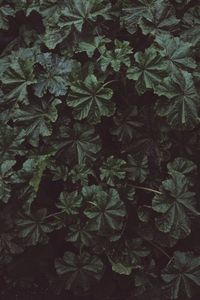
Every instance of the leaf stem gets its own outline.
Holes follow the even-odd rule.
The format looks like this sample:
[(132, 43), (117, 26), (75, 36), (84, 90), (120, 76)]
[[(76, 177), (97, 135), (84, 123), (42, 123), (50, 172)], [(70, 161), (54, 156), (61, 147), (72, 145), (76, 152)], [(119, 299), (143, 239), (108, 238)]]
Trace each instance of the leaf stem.
[(55, 213), (45, 216), (44, 219), (46, 219), (59, 215), (63, 213), (62, 211)]
[(156, 244), (151, 241), (147, 240), (144, 241), (146, 241), (152, 245), (152, 246), (156, 248), (171, 261), (172, 257), (170, 257), (166, 251)]
[(105, 83), (104, 83), (102, 87), (104, 87), (108, 85), (113, 82), (117, 82), (120, 81), (116, 79), (114, 80), (109, 81)]
[(147, 191), (152, 192), (156, 194), (160, 194), (161, 196), (162, 193), (160, 191), (156, 190), (146, 187), (134, 185), (133, 187), (137, 189), (139, 189)]

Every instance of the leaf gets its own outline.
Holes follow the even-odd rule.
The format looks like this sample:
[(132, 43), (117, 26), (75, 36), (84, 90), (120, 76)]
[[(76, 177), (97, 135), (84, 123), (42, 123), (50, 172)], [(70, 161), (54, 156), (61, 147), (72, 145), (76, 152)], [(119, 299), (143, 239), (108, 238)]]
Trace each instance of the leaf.
[(149, 172), (148, 167), (148, 160), (147, 156), (139, 157), (135, 157), (129, 154), (127, 157), (127, 165), (125, 169), (127, 171), (129, 180), (138, 181), (141, 183), (144, 182)]
[(115, 230), (119, 230), (122, 228), (124, 217), (126, 216), (126, 212), (124, 204), (120, 199), (119, 195), (117, 190), (111, 188), (108, 193), (104, 192), (101, 187), (94, 185), (86, 187), (87, 186), (83, 187), (82, 192), (83, 196), (88, 203), (88, 207), (85, 209), (84, 213), (86, 217), (92, 220), (95, 226), (98, 231), (103, 232), (108, 228)]
[(35, 192), (37, 192), (39, 188), (43, 174), (49, 162), (50, 156), (51, 158), (52, 153), (49, 153), (51, 154), (37, 156), (35, 159), (30, 159), (29, 163), (33, 164), (34, 173), (32, 174), (32, 178), (31, 178), (29, 183), (33, 188)]
[(113, 261), (110, 257), (108, 257), (110, 262), (112, 266), (112, 271), (117, 273), (121, 275), (125, 275), (127, 276), (131, 274), (132, 272), (132, 267), (130, 266), (126, 266), (122, 263), (121, 262), (117, 262)]
[(68, 193), (64, 191), (65, 192), (61, 192), (59, 199), (59, 201), (56, 206), (64, 213), (68, 215), (77, 215), (81, 206), (82, 202), (82, 197), (77, 193), (79, 192), (75, 191), (70, 193)]
[(25, 243), (27, 246), (31, 245), (35, 245), (39, 243), (40, 243), (44, 244), (48, 242), (48, 236), (47, 234), (51, 232), (53, 229), (51, 225), (46, 222), (45, 217), (47, 212), (46, 209), (41, 209), (34, 212), (36, 213), (30, 214), (20, 214), (18, 218), (16, 219), (16, 223), (18, 231), (18, 236), (23, 239)]
[(69, 74), (72, 70), (73, 66), (73, 62), (72, 60), (68, 60), (63, 57), (59, 57), (58, 55), (46, 52), (47, 53), (42, 53), (37, 56), (37, 62), (42, 68), (38, 74), (37, 82), (34, 86), (35, 95), (39, 97), (41, 97), (48, 91), (52, 94), (56, 96), (64, 95), (67, 93), (68, 87), (69, 84), (67, 79)]
[(25, 150), (22, 144), (24, 141), (25, 137), (25, 133), (23, 129), (19, 131), (19, 128), (13, 128), (8, 125), (2, 124), (1, 123), (0, 130), (0, 160), (1, 162), (7, 159), (10, 160), (14, 159), (16, 155), (21, 155), (25, 153)]
[(79, 244), (87, 246), (91, 246), (91, 244), (94, 244), (94, 237), (92, 233), (94, 232), (94, 230), (90, 223), (81, 223), (80, 221), (75, 224), (70, 225), (68, 231), (66, 238), (66, 241), (71, 242), (75, 242)]
[(122, 5), (123, 5), (122, 11), (121, 22), (124, 27), (126, 27), (127, 31), (132, 34), (133, 34), (137, 31), (137, 27), (143, 17), (147, 15), (155, 0), (137, 0), (133, 2), (129, 0), (127, 4), (126, 1), (122, 1)]
[(133, 51), (131, 47), (130, 46), (129, 42), (125, 41), (122, 42), (116, 39), (115, 38), (114, 43), (115, 47), (114, 50), (107, 50), (105, 47), (105, 50), (101, 50), (101, 55), (98, 61), (100, 64), (102, 70), (104, 73), (110, 64), (111, 66), (115, 72), (119, 72), (121, 67), (123, 64), (127, 67), (130, 67), (131, 63), (130, 58), (130, 53), (131, 55)]
[(13, 8), (9, 5), (4, 5), (0, 7), (0, 29), (1, 29), (5, 30), (9, 28), (9, 24), (8, 19), (9, 16), (14, 16), (15, 12)]
[(0, 234), (0, 258), (1, 262), (2, 260), (6, 262), (7, 263), (11, 262), (13, 256), (17, 254), (19, 254), (23, 252), (23, 248), (20, 245), (14, 233), (6, 232)]
[(58, 166), (56, 162), (53, 162), (47, 166), (53, 176), (52, 180), (55, 181), (64, 180), (62, 181), (67, 181), (69, 174), (68, 166), (64, 165), (66, 164), (59, 165)]
[(96, 76), (92, 75), (88, 75), (84, 81), (78, 81), (70, 86), (70, 92), (67, 98), (67, 105), (73, 108), (73, 114), (75, 119), (80, 120), (87, 118), (88, 122), (95, 124), (100, 122), (103, 115), (108, 117), (114, 114), (115, 110), (115, 105), (111, 100), (113, 93), (110, 88), (105, 88), (101, 82), (97, 80)]
[(156, 218), (156, 225), (161, 232), (169, 233), (172, 238), (179, 239), (184, 238), (191, 233), (190, 225), (190, 215), (199, 215), (195, 208), (195, 193), (190, 191), (189, 190), (188, 181), (186, 177), (182, 174), (177, 172), (172, 172), (170, 178), (162, 182), (162, 186), (160, 187), (161, 195), (158, 194), (153, 198), (152, 205), (153, 210), (161, 214)]
[(95, 22), (98, 16), (100, 16), (106, 19), (107, 19), (111, 18), (109, 16), (110, 4), (106, 4), (104, 0), (96, 1), (98, 0), (89, 0), (91, 1), (83, 0), (72, 0), (68, 1), (66, 6), (64, 10), (62, 11), (62, 15), (59, 21), (59, 26), (63, 27), (64, 26), (71, 27), (73, 24), (77, 30), (81, 32), (82, 30), (83, 25), (86, 21), (91, 22)]
[(174, 254), (174, 258), (162, 271), (162, 278), (169, 287), (170, 289), (170, 293), (171, 299), (177, 299), (182, 291), (188, 298), (192, 297), (193, 286), (200, 286), (200, 257), (195, 257), (192, 252), (184, 252), (176, 251)]
[(1, 79), (3, 87), (5, 94), (5, 100), (13, 100), (21, 102), (27, 102), (28, 96), (28, 87), (32, 85), (36, 82), (34, 71), (35, 60), (33, 51), (26, 49), (25, 50), (21, 49), (22, 50), (18, 52), (14, 52), (10, 58), (10, 63), (6, 70), (1, 75)]
[(104, 163), (100, 169), (101, 174), (100, 175), (101, 180), (106, 180), (106, 183), (111, 186), (115, 186), (115, 182), (117, 182), (117, 179), (124, 179), (126, 174), (125, 169), (124, 171), (124, 166), (126, 163), (124, 160), (120, 159), (114, 158), (114, 156), (111, 156), (106, 159), (108, 160), (104, 162)]
[(193, 46), (197, 46), (199, 44), (200, 40), (200, 35), (199, 37), (200, 29), (200, 8), (198, 4), (197, 6), (195, 6), (186, 11), (183, 17), (182, 22), (182, 28), (183, 30), (181, 34), (181, 38), (185, 41), (190, 42)]
[(168, 31), (173, 32), (177, 26), (178, 22), (179, 24), (179, 19), (176, 18), (175, 10), (173, 6), (171, 5), (169, 1), (163, 0), (157, 0), (153, 2), (153, 4), (148, 11), (148, 12), (140, 22), (140, 26), (142, 30), (143, 34), (150, 34), (155, 35), (163, 32), (167, 32)]
[[(190, 129), (194, 128), (199, 122), (198, 112), (199, 106), (198, 96), (194, 84), (193, 79), (191, 74), (185, 71), (184, 71), (173, 74), (171, 77), (166, 77), (160, 85), (156, 87), (156, 93), (160, 96), (162, 95), (166, 97), (171, 100), (166, 105), (160, 101), (158, 108), (158, 115), (166, 116), (169, 123), (172, 128), (181, 129), (185, 128)], [(165, 106), (165, 108), (162, 107)]]
[(103, 274), (104, 266), (101, 260), (97, 256), (93, 255), (93, 256), (86, 252), (83, 252), (80, 256), (68, 251), (64, 253), (63, 258), (57, 258), (55, 261), (55, 267), (57, 272), (59, 276), (62, 276), (67, 290), (72, 289), (76, 289), (78, 288), (86, 292), (90, 287), (96, 281), (100, 280)]
[(131, 141), (136, 135), (137, 130), (142, 126), (142, 124), (137, 117), (138, 113), (137, 105), (129, 108), (122, 112), (118, 110), (116, 114), (113, 118), (114, 124), (110, 131), (112, 135), (116, 135), (118, 140), (123, 143), (126, 143)]
[(154, 89), (162, 80), (165, 77), (166, 73), (166, 64), (162, 56), (157, 53), (154, 49), (149, 48), (147, 49), (146, 49), (144, 53), (140, 52), (136, 52), (134, 56), (135, 57), (135, 61), (134, 65), (130, 67), (127, 71), (127, 77), (128, 79), (136, 81), (135, 86), (139, 94), (141, 94), (145, 92), (149, 89)]
[(11, 189), (10, 180), (9, 180), (11, 176), (13, 173), (12, 167), (15, 165), (16, 161), (14, 160), (6, 160), (2, 162), (0, 166), (0, 179), (1, 177), (0, 186), (0, 200), (5, 203), (7, 203), (10, 197), (11, 193)]
[(110, 40), (104, 36), (98, 35), (97, 37), (96, 35), (92, 41), (83, 41), (79, 43), (77, 52), (81, 52), (85, 51), (87, 54), (90, 59), (94, 54), (97, 49), (100, 53), (105, 49), (105, 44), (110, 42)]
[(165, 33), (158, 35), (155, 40), (155, 41), (158, 46), (158, 50), (162, 56), (164, 56), (167, 61), (168, 67), (169, 72), (174, 73), (175, 73), (181, 70), (188, 70), (195, 69), (196, 67), (196, 63), (192, 56), (192, 53), (191, 44), (183, 41), (178, 37), (173, 37), (172, 35)]
[(29, 142), (32, 146), (36, 147), (38, 146), (40, 137), (50, 136), (52, 133), (52, 123), (56, 121), (58, 116), (57, 110), (56, 106), (62, 102), (58, 99), (53, 99), (48, 102), (42, 99), (41, 101), (33, 102), (28, 106), (23, 106), (20, 108), (15, 110), (13, 117), (14, 122), (25, 128), (26, 136)]
[(64, 28), (60, 28), (57, 26), (57, 22), (56, 24), (52, 24), (48, 22), (46, 25), (46, 29), (45, 33), (41, 37), (42, 42), (44, 43), (47, 48), (51, 50), (56, 48), (56, 46), (63, 42), (69, 35), (70, 33), (70, 28), (68, 28), (68, 30)]
[(87, 185), (88, 185), (88, 176), (93, 175), (93, 170), (86, 165), (88, 164), (82, 163), (80, 164), (75, 165), (73, 169), (71, 170), (69, 174), (72, 179), (73, 184), (74, 183), (79, 181), (82, 186)]
[(187, 159), (183, 157), (177, 157), (176, 159), (171, 162), (170, 161), (167, 165), (168, 171), (169, 173), (178, 172), (184, 174), (186, 176), (193, 174), (196, 174), (197, 170), (197, 166), (192, 161)]
[(94, 159), (95, 154), (99, 152), (101, 148), (99, 136), (95, 134), (95, 128), (86, 124), (76, 123), (71, 128), (64, 126), (60, 128), (61, 132), (57, 139), (55, 140), (54, 147), (57, 152), (58, 150), (60, 155), (66, 152), (69, 161), (74, 160), (79, 163), (83, 163), (86, 158)]

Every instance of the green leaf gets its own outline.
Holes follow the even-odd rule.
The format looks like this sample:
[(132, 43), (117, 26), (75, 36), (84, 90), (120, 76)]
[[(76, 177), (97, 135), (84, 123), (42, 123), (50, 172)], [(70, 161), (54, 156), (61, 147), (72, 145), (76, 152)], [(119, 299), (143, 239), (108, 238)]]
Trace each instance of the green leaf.
[(64, 154), (66, 151), (67, 157), (69, 161), (73, 160), (79, 163), (83, 163), (86, 158), (94, 159), (96, 154), (100, 151), (101, 147), (100, 140), (99, 136), (95, 134), (95, 130), (93, 126), (90, 126), (86, 124), (76, 123), (70, 127), (62, 126), (60, 129), (60, 133), (58, 137), (53, 144), (56, 151), (59, 151), (58, 154)]
[(86, 200), (89, 206), (85, 209), (84, 214), (91, 220), (92, 220), (97, 230), (103, 233), (106, 232), (106, 229), (121, 230), (123, 223), (125, 215), (126, 217), (126, 212), (124, 204), (120, 199), (119, 195), (117, 190), (111, 188), (108, 193), (104, 191), (100, 186), (92, 185), (93, 186), (83, 187), (82, 192), (83, 196)]
[(51, 225), (46, 222), (45, 217), (47, 212), (46, 209), (41, 209), (39, 210), (38, 210), (34, 213), (27, 215), (29, 214), (20, 214), (18, 218), (16, 219), (16, 223), (18, 232), (18, 236), (23, 239), (23, 240), (27, 246), (31, 245), (35, 245), (39, 243), (40, 243), (44, 244), (48, 242), (48, 236), (47, 234), (51, 232), (53, 229)]
[(190, 234), (191, 230), (190, 220), (189, 216), (192, 214), (195, 215), (199, 215), (195, 208), (195, 193), (189, 190), (188, 181), (186, 177), (182, 174), (177, 172), (172, 172), (170, 178), (162, 182), (162, 186), (160, 187), (161, 195), (158, 194), (153, 198), (152, 205), (153, 210), (161, 214), (156, 218), (156, 225), (161, 232), (169, 233), (171, 237), (177, 239), (184, 238)]
[(41, 40), (45, 45), (47, 48), (51, 50), (56, 48), (56, 46), (63, 42), (69, 35), (70, 33), (70, 27), (68, 30), (64, 28), (61, 28), (57, 26), (57, 23), (53, 24), (52, 24), (48, 22), (46, 25), (46, 29), (44, 35), (41, 36)]
[(116, 114), (113, 118), (114, 124), (112, 128), (110, 130), (111, 134), (117, 136), (117, 138), (120, 142), (125, 143), (130, 142), (136, 135), (137, 130), (142, 126), (142, 124), (137, 117), (138, 113), (137, 105), (132, 107), (130, 107), (124, 111), (120, 111), (118, 110)]
[(70, 225), (68, 229), (68, 232), (66, 237), (66, 241), (71, 242), (75, 242), (82, 245), (89, 246), (90, 246), (95, 243), (93, 234), (91, 234), (95, 231), (93, 227), (90, 223), (81, 223), (80, 221), (75, 224)]
[(140, 24), (139, 24), (144, 34), (150, 34), (155, 35), (164, 32), (173, 32), (176, 28), (180, 20), (176, 18), (176, 14), (175, 9), (170, 3), (168, 0), (155, 0), (152, 5), (149, 9), (147, 14), (141, 19)]
[(13, 173), (12, 167), (15, 165), (16, 161), (14, 160), (6, 160), (2, 162), (0, 166), (0, 177), (1, 181), (0, 182), (0, 199), (2, 202), (7, 203), (10, 197), (12, 188), (11, 187), (10, 182), (10, 178)]
[(158, 52), (151, 48), (147, 48), (144, 53), (140, 52), (136, 52), (134, 56), (135, 57), (135, 61), (134, 65), (130, 67), (127, 71), (127, 77), (128, 79), (136, 81), (135, 86), (139, 94), (141, 94), (145, 92), (149, 89), (154, 89), (162, 80), (165, 77), (166, 73), (166, 63), (163, 58)]
[(192, 53), (191, 44), (183, 41), (178, 37), (173, 37), (172, 35), (165, 33), (164, 33), (157, 36), (156, 37), (155, 41), (157, 45), (157, 49), (160, 53), (166, 59), (168, 66), (168, 68), (169, 72), (174, 73), (178, 72), (180, 70), (188, 70), (195, 69), (197, 65), (195, 61), (192, 57)]
[(53, 176), (52, 180), (55, 181), (64, 180), (62, 181), (67, 181), (69, 174), (68, 166), (64, 165), (66, 164), (58, 165), (54, 160), (52, 163), (47, 166)]
[(93, 256), (86, 252), (83, 252), (80, 256), (68, 251), (64, 253), (63, 258), (57, 258), (55, 261), (55, 267), (58, 275), (63, 277), (65, 287), (67, 290), (72, 289), (76, 289), (78, 288), (86, 292), (91, 286), (96, 281), (100, 280), (103, 274), (104, 266), (101, 260), (97, 256), (93, 255)]
[(185, 71), (184, 71), (173, 74), (171, 77), (166, 77), (160, 85), (156, 87), (156, 93), (160, 96), (164, 96), (171, 100), (165, 104), (164, 100), (160, 100), (157, 110), (159, 115), (167, 117), (168, 122), (172, 128), (181, 129), (185, 128), (190, 129), (194, 128), (199, 122), (198, 110), (200, 105), (198, 99), (198, 95), (194, 85), (193, 79), (191, 74)]
[(67, 92), (69, 83), (68, 82), (68, 76), (71, 71), (72, 71), (73, 65), (73, 60), (68, 60), (63, 57), (59, 57), (58, 55), (50, 53), (42, 53), (37, 56), (37, 62), (42, 68), (38, 73), (37, 83), (34, 85), (35, 95), (39, 97), (41, 97), (48, 91), (52, 94), (56, 96), (65, 95)]
[(82, 31), (83, 24), (87, 21), (90, 22), (95, 22), (98, 16), (102, 16), (105, 20), (110, 18), (109, 16), (110, 4), (105, 4), (107, 3), (103, 0), (89, 0), (91, 1), (83, 0), (71, 0), (69, 1), (68, 1), (66, 6), (64, 10), (62, 11), (62, 15), (59, 21), (59, 26), (62, 27), (67, 26), (68, 28), (72, 26), (73, 24), (78, 31)]
[(13, 114), (13, 119), (16, 124), (25, 128), (26, 136), (29, 142), (32, 146), (36, 147), (38, 146), (40, 137), (50, 136), (52, 133), (52, 123), (56, 122), (58, 115), (56, 106), (62, 102), (58, 99), (52, 99), (51, 101), (47, 101), (43, 100), (37, 101), (32, 101), (31, 105), (26, 106), (22, 106), (22, 107), (15, 110)]
[(178, 172), (184, 174), (186, 176), (193, 174), (196, 174), (197, 170), (197, 167), (195, 163), (190, 160), (187, 159), (183, 157), (177, 157), (176, 159), (171, 162), (170, 161), (167, 165), (168, 171), (169, 173)]
[(32, 173), (32, 178), (31, 178), (29, 183), (33, 188), (35, 192), (37, 192), (39, 188), (40, 183), (44, 172), (49, 162), (49, 160), (51, 156), (53, 153), (49, 153), (51, 154), (43, 155), (39, 155), (34, 159), (32, 159), (29, 161), (32, 165), (33, 164), (34, 173)]
[(9, 16), (13, 16), (14, 18), (15, 13), (14, 9), (9, 5), (4, 5), (0, 7), (0, 29), (1, 29), (5, 30), (9, 28), (8, 19)]
[(97, 50), (101, 53), (102, 51), (106, 49), (105, 46), (105, 44), (110, 42), (110, 40), (104, 36), (98, 35), (99, 36), (95, 36), (93, 40), (89, 41), (83, 41), (79, 43), (77, 52), (86, 52), (89, 58), (91, 58), (94, 54), (95, 50)]
[(71, 178), (73, 183), (78, 182), (80, 182), (82, 186), (87, 185), (88, 185), (88, 176), (93, 175), (93, 170), (86, 165), (88, 164), (82, 163), (74, 166), (72, 170), (71, 170), (69, 174)]
[(183, 30), (181, 34), (181, 38), (186, 41), (191, 43), (193, 46), (197, 46), (199, 44), (200, 40), (200, 8), (198, 4), (197, 6), (193, 7), (186, 11), (183, 17), (182, 22), (182, 28)]
[(8, 66), (1, 76), (2, 86), (5, 93), (5, 100), (13, 100), (21, 102), (25, 102), (28, 103), (28, 87), (32, 85), (36, 82), (34, 71), (35, 59), (33, 50), (28, 49), (22, 49), (18, 52), (13, 52), (10, 58), (10, 62)]
[(168, 286), (170, 290), (170, 299), (178, 299), (180, 295), (185, 295), (189, 298), (191, 298), (193, 293), (193, 286), (200, 286), (200, 257), (194, 256), (192, 252), (184, 252), (176, 251), (174, 254), (174, 259), (163, 269), (162, 274), (162, 278)]
[(133, 51), (131, 47), (130, 46), (129, 42), (125, 41), (122, 42), (116, 39), (114, 41), (114, 50), (107, 50), (105, 47), (105, 50), (101, 50), (101, 55), (98, 61), (100, 64), (102, 70), (104, 73), (110, 64), (111, 66), (115, 72), (119, 72), (120, 70), (121, 65), (123, 65), (123, 63), (126, 67), (130, 67), (131, 63), (130, 58), (130, 53), (131, 55)]
[(128, 178), (131, 180), (140, 182), (140, 183), (144, 182), (146, 178), (149, 173), (148, 162), (148, 158), (146, 155), (142, 157), (135, 157), (129, 154), (127, 157), (127, 165), (125, 169), (126, 170), (128, 174)]
[(0, 160), (1, 162), (7, 159), (10, 160), (14, 159), (16, 155), (21, 155), (25, 153), (24, 146), (23, 148), (22, 144), (24, 142), (25, 136), (25, 132), (23, 129), (19, 131), (19, 128), (13, 128), (7, 125), (1, 124), (0, 125)]
[(114, 114), (115, 110), (115, 105), (111, 100), (113, 93), (110, 88), (105, 88), (103, 84), (99, 81), (97, 79), (94, 75), (90, 74), (92, 75), (88, 75), (84, 81), (78, 81), (70, 86), (70, 92), (67, 98), (67, 105), (73, 108), (73, 114), (75, 119), (80, 120), (87, 118), (88, 122), (95, 124), (100, 122), (103, 115), (108, 117)]
[(80, 209), (82, 203), (82, 199), (81, 195), (79, 195), (77, 191), (71, 192), (72, 193), (68, 193), (65, 191), (60, 193), (59, 201), (56, 206), (64, 213), (68, 215), (76, 215), (79, 213), (79, 209)]
[(9, 263), (10, 262), (12, 261), (13, 256), (19, 254), (23, 252), (24, 250), (21, 246), (17, 238), (16, 237), (15, 233), (11, 232), (4, 232), (0, 234), (0, 260), (2, 263), (2, 260)]
[(126, 174), (126, 173), (123, 167), (126, 163), (124, 160), (120, 159), (114, 158), (114, 156), (111, 156), (107, 158), (107, 159), (100, 168), (100, 176), (101, 180), (105, 180), (107, 184), (111, 186), (115, 186), (115, 182), (117, 182), (117, 179), (124, 179)]
[(117, 273), (121, 275), (125, 275), (127, 276), (131, 274), (133, 269), (133, 267), (131, 266), (127, 266), (125, 265), (121, 262), (116, 262), (109, 257), (108, 258), (112, 266), (112, 271)]
[(141, 20), (141, 19), (147, 15), (155, 0), (136, 0), (133, 2), (134, 1), (129, 1), (126, 4), (127, 1), (122, 1), (123, 8), (122, 9), (121, 24), (126, 28), (128, 32), (132, 34), (136, 32), (137, 31), (137, 27)]

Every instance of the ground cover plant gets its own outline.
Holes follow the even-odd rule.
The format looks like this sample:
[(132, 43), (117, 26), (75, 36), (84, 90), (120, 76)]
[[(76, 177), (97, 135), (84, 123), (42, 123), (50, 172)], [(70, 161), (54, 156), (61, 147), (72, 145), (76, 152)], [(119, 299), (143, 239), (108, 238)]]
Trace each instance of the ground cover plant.
[(29, 294), (23, 299), (39, 299), (41, 289), (50, 291), (49, 299), (73, 299), (72, 295), (86, 297), (91, 300), (123, 300), (200, 299), (200, 191), (199, 178), (200, 156), (200, 1), (180, 0), (109, 0), (0, 0), (0, 169), (0, 276), (1, 296), (5, 299), (10, 291), (34, 291), (36, 298)]

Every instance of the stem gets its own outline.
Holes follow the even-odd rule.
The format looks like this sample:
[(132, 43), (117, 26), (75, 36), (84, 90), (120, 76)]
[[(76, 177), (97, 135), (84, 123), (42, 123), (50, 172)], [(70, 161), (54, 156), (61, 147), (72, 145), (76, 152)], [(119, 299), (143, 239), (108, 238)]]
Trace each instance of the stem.
[(152, 246), (156, 248), (163, 254), (171, 261), (172, 258), (168, 255), (166, 251), (156, 244), (155, 245), (152, 241), (146, 240), (144, 241), (146, 241), (152, 245)]
[(156, 194), (161, 194), (159, 195), (163, 194), (159, 191), (149, 188), (141, 186), (134, 185), (133, 187), (137, 189), (139, 189), (147, 191), (152, 192)]
[(64, 212), (59, 212), (55, 213), (45, 216), (44, 219), (46, 219), (59, 215), (63, 213)]
[(115, 79), (117, 80), (112, 80), (105, 83), (104, 83), (102, 87), (104, 87), (108, 85), (113, 82), (118, 82), (120, 80)]

